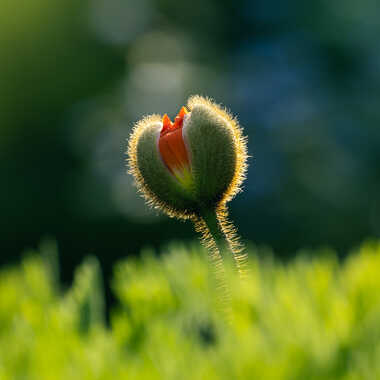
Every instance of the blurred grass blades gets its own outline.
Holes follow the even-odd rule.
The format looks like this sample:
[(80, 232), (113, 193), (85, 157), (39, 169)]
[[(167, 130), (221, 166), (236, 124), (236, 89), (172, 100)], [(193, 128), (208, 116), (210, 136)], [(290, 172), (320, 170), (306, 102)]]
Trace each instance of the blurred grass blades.
[(0, 277), (0, 379), (179, 379), (320, 379), (369, 380), (380, 378), (380, 242), (367, 242), (350, 254), (344, 262), (339, 262), (334, 252), (323, 250), (312, 255), (304, 251), (288, 264), (279, 263), (259, 249), (250, 247), (250, 273), (246, 281), (241, 282), (232, 264), (227, 264), (227, 278), (231, 286), (232, 324), (227, 324), (216, 304), (205, 250), (197, 245), (170, 244), (158, 258), (153, 251), (144, 250), (139, 258), (126, 260), (116, 265), (112, 287), (118, 299), (110, 314), (110, 324), (105, 324), (104, 293), (99, 263), (91, 256), (76, 271), (72, 287), (64, 292), (52, 279), (57, 276), (57, 264), (47, 252), (57, 252), (52, 241), (41, 244), (40, 253), (29, 251), (20, 265), (1, 269)]

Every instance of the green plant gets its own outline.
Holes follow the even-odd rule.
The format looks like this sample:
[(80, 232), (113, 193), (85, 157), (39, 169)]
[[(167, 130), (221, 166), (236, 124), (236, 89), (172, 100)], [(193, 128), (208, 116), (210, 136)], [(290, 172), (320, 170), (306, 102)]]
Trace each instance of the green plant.
[(232, 318), (228, 324), (218, 308), (210, 278), (205, 252), (197, 245), (171, 244), (158, 259), (154, 252), (145, 250), (139, 259), (127, 259), (116, 266), (112, 286), (119, 302), (111, 309), (109, 325), (105, 324), (101, 273), (95, 258), (90, 258), (77, 270), (72, 287), (64, 290), (57, 280), (57, 261), (53, 245), (43, 245), (41, 253), (29, 252), (20, 265), (1, 269), (0, 275), (0, 379), (152, 379), (290, 379), (372, 380), (380, 377), (380, 242), (371, 242), (352, 253), (341, 264), (332, 251), (319, 251), (313, 256), (308, 252), (301, 252), (296, 259), (286, 265), (276, 262), (270, 253), (250, 249), (250, 272), (245, 281), (241, 281), (230, 263), (226, 262), (226, 277), (231, 290)]
[(208, 250), (222, 301), (228, 309), (229, 290), (226, 282), (222, 254), (227, 245), (233, 255), (238, 270), (241, 276), (245, 275), (247, 256), (243, 251), (234, 226), (228, 219), (227, 204), (238, 192), (244, 179), (247, 166), (247, 153), (246, 140), (236, 119), (225, 110), (208, 99), (198, 96), (193, 96), (188, 100), (187, 109), (182, 107), (174, 122), (167, 116), (153, 115), (146, 117), (137, 123), (130, 138), (127, 154), (130, 172), (134, 177), (138, 188), (149, 204), (159, 209), (172, 217), (192, 220), (196, 230), (201, 233), (203, 243)]

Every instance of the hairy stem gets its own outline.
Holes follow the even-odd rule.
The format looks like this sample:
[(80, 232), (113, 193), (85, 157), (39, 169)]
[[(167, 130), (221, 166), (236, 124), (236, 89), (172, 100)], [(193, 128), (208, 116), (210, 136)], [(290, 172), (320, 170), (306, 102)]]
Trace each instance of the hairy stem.
[(213, 210), (204, 210), (201, 212), (201, 216), (207, 227), (219, 251), (221, 256), (222, 256), (227, 244), (226, 238), (221, 229), (219, 223), (216, 212)]
[(209, 261), (213, 274), (216, 285), (217, 294), (217, 298), (220, 303), (222, 310), (226, 316), (227, 321), (231, 321), (231, 298), (230, 289), (227, 282), (225, 267), (221, 253), (222, 246), (220, 243), (220, 239), (217, 234), (219, 233), (221, 237), (223, 236), (218, 227), (216, 216), (215, 214), (213, 219), (211, 212), (194, 219), (195, 230), (201, 234), (201, 241), (208, 251), (209, 255), (208, 254)]
[(232, 253), (239, 275), (241, 279), (247, 278), (248, 273), (248, 257), (243, 245), (241, 242), (236, 229), (234, 225), (228, 218), (228, 211), (225, 205), (220, 205), (216, 211), (217, 220), (219, 224), (220, 229), (227, 242), (229, 248)]
[(222, 256), (227, 248), (231, 253), (236, 265), (240, 278), (245, 278), (248, 272), (247, 263), (248, 259), (247, 255), (244, 251), (244, 247), (241, 243), (234, 224), (228, 219), (228, 212), (225, 206), (221, 206), (215, 211), (205, 210), (201, 213), (202, 217), (206, 224)]
[(202, 233), (202, 242), (209, 251), (209, 260), (212, 267), (218, 290), (219, 295), (226, 313), (230, 315), (230, 290), (227, 283), (224, 262), (222, 255), (228, 248), (231, 252), (236, 265), (237, 270), (241, 279), (246, 278), (248, 270), (247, 267), (248, 258), (241, 243), (234, 226), (228, 219), (228, 213), (225, 206), (220, 206), (217, 210), (207, 209), (202, 209), (199, 217), (194, 220), (196, 231)]

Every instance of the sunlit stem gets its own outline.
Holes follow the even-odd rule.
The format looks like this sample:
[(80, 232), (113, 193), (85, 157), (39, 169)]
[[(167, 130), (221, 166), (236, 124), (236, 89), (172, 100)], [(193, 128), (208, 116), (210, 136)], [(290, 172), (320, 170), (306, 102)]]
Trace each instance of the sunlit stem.
[(208, 256), (210, 265), (216, 285), (216, 297), (219, 302), (228, 322), (231, 322), (231, 295), (230, 288), (228, 285), (225, 266), (221, 253), (223, 249), (223, 235), (218, 225), (218, 221), (215, 212), (213, 212), (208, 210), (204, 211), (198, 216), (200, 217), (194, 219), (195, 227), (196, 231), (201, 233), (202, 237), (202, 242), (208, 251)]
[[(241, 242), (234, 225), (231, 221), (228, 220), (228, 212), (225, 206), (219, 207), (216, 211), (212, 210), (203, 210), (201, 214), (203, 219), (205, 222), (216, 245), (223, 256), (223, 258), (229, 260), (233, 258), (238, 272), (241, 279), (246, 278), (248, 273), (248, 257)], [(228, 250), (232, 255), (224, 255)]]
[(222, 231), (220, 227), (218, 219), (215, 211), (213, 210), (207, 210), (207, 209), (201, 211), (201, 215), (219, 251), (222, 256), (227, 246), (227, 242), (225, 236)]

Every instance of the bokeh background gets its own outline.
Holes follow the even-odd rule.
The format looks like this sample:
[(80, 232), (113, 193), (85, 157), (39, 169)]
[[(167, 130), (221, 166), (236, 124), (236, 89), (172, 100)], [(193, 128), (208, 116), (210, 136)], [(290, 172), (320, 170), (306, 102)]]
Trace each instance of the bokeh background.
[(163, 0), (0, 0), (0, 216), (1, 264), (17, 261), (25, 248), (36, 247), (43, 238), (50, 237), (57, 240), (64, 281), (70, 281), (75, 266), (89, 253), (98, 256), (107, 277), (117, 259), (138, 253), (142, 246), (159, 247), (173, 239), (193, 240), (194, 234), (191, 223), (180, 223), (149, 210), (138, 196), (125, 167), (126, 142), (134, 122), (145, 114), (166, 112), (173, 117), (190, 94), (207, 95), (226, 105), (237, 115), (249, 138), (250, 167), (244, 191), (230, 205), (231, 215), (245, 241), (272, 247), (279, 257), (288, 257), (302, 247), (332, 246), (341, 254), (367, 237), (380, 236), (380, 91), (379, 6), (376, 0), (346, 1), (204, 0), (183, 1)]

